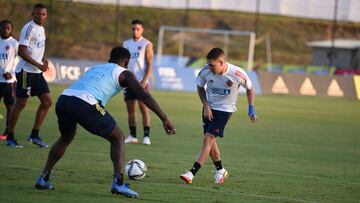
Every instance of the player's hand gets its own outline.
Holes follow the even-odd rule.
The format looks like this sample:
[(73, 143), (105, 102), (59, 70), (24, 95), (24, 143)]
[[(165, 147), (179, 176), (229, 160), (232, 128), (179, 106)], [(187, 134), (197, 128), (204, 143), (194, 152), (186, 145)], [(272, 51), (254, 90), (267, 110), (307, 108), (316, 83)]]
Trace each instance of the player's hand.
[(248, 115), (250, 119), (252, 122), (256, 122), (258, 119), (255, 112), (254, 107), (253, 105), (249, 105), (248, 111)]
[(147, 84), (146, 80), (141, 80), (140, 82), (143, 88), (146, 89)]
[(48, 64), (49, 66), (49, 62), (45, 59), (44, 58), (42, 66), (41, 63), (38, 67), (42, 72), (46, 72), (49, 68)]
[(12, 79), (12, 75), (8, 72), (7, 72), (3, 74), (3, 77), (7, 80), (8, 80)]
[(164, 121), (163, 124), (164, 129), (166, 133), (166, 134), (171, 135), (175, 134), (176, 129), (175, 128), (173, 124), (172, 124), (170, 120), (169, 121), (168, 119)]
[(209, 105), (204, 105), (203, 117), (208, 120), (212, 121), (213, 120), (213, 116), (212, 111)]

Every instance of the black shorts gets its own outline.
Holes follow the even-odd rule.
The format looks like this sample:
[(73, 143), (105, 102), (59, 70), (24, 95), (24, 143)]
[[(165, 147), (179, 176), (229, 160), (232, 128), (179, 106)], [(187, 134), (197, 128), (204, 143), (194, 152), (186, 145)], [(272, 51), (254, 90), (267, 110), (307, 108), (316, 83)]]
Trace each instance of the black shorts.
[[(124, 90), (124, 100), (127, 101), (131, 100), (135, 100), (137, 99), (134, 93), (127, 88), (125, 89)], [(148, 83), (146, 83), (145, 90), (148, 94), (150, 90), (149, 84), (148, 86)]]
[(216, 110), (212, 110), (213, 117), (212, 121), (209, 120), (203, 117), (203, 113), (202, 115), (203, 121), (203, 128), (204, 134), (209, 133), (217, 137), (223, 137), (224, 130), (226, 125), (232, 114), (233, 113), (227, 112), (225, 112)]
[(46, 93), (50, 93), (48, 85), (44, 77), (43, 78), (43, 73), (30, 73), (23, 70), (20, 71), (22, 72), (16, 73), (17, 82), (16, 93), (16, 97), (23, 98), (27, 98), (30, 96), (39, 96)]
[(102, 107), (98, 104), (94, 105), (91, 105), (81, 99), (76, 97), (70, 96), (61, 95), (58, 99), (56, 105), (56, 114), (58, 118), (58, 123), (59, 129), (62, 135), (68, 134), (72, 132), (76, 129), (76, 125), (79, 124), (91, 133), (102, 137), (108, 140), (110, 133), (114, 128), (116, 126), (116, 122), (110, 114)]
[(0, 83), (0, 101), (3, 97), (4, 99), (4, 103), (7, 105), (13, 105), (15, 101), (15, 88), (16, 82), (14, 83)]

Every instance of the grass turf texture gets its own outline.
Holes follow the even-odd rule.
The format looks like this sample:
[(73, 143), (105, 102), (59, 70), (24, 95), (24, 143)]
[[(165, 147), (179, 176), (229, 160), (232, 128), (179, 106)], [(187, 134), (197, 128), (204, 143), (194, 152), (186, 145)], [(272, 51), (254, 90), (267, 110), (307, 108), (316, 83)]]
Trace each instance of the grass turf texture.
[[(2, 141), (0, 145), (0, 190), (1, 202), (157, 202), (360, 202), (360, 196), (360, 124), (360, 102), (341, 98), (270, 96), (260, 96), (256, 98), (256, 110), (261, 120), (255, 124), (250, 122), (246, 115), (247, 108), (245, 96), (240, 96), (238, 104), (239, 111), (234, 113), (226, 129), (224, 139), (218, 139), (224, 165), (231, 175), (223, 185), (215, 185), (212, 171), (214, 167), (209, 159), (198, 173), (192, 185), (186, 185), (179, 179), (179, 175), (191, 167), (202, 144), (202, 131), (200, 115), (201, 106), (196, 93), (170, 92), (162, 92), (152, 91), (175, 125), (178, 133), (174, 136), (167, 136), (163, 131), (161, 123), (153, 114), (151, 133), (152, 143), (150, 147), (142, 145), (126, 145), (126, 159), (142, 159), (148, 166), (148, 174), (144, 179), (137, 181), (126, 180), (141, 196), (137, 199), (128, 199), (124, 197), (111, 195), (110, 190), (112, 178), (112, 166), (109, 156), (109, 142), (90, 134), (80, 127), (74, 140), (67, 152), (52, 172), (51, 179), (56, 189), (52, 191), (40, 191), (34, 189), (34, 184), (45, 162), (49, 149), (41, 149), (32, 144), (26, 142), (26, 135), (30, 132), (38, 102), (36, 98), (31, 99), (21, 116), (16, 131), (18, 142), (24, 145), (24, 149), (10, 149)], [(110, 102), (107, 108), (127, 135), (128, 134), (126, 109), (120, 94)], [(40, 132), (45, 141), (52, 145), (59, 135), (53, 105)], [(51, 86), (54, 102), (64, 86)], [(2, 104), (0, 109), (3, 116), (6, 109)], [(142, 136), (142, 127), (138, 127), (138, 135)]]

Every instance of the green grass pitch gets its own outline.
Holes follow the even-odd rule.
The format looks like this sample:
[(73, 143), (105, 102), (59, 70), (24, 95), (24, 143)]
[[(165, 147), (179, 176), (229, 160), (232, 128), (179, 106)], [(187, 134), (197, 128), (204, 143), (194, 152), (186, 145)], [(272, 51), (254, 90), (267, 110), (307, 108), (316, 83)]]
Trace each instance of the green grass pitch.
[[(112, 175), (112, 166), (109, 156), (109, 142), (90, 134), (80, 127), (74, 140), (65, 155), (52, 172), (51, 179), (56, 189), (52, 191), (39, 191), (34, 189), (34, 183), (41, 171), (49, 149), (42, 149), (26, 142), (26, 135), (30, 132), (38, 102), (36, 98), (31, 99), (21, 116), (16, 129), (16, 136), (19, 142), (24, 145), (24, 149), (10, 149), (2, 141), (0, 145), (0, 202), (67, 202), (71, 203), (82, 202), (209, 202), (215, 203), (226, 202), (360, 202), (360, 102), (353, 99), (314, 97), (264, 96), (256, 97), (255, 109), (261, 120), (257, 123), (251, 123), (246, 116), (247, 106), (245, 96), (240, 96), (238, 103), (238, 112), (234, 113), (225, 131), (225, 137), (218, 140), (224, 166), (229, 170), (230, 176), (222, 186), (213, 184), (214, 168), (210, 158), (198, 173), (192, 185), (186, 185), (179, 179), (179, 175), (191, 167), (202, 144), (201, 106), (196, 93), (153, 91), (153, 94), (176, 126), (177, 134), (173, 136), (165, 135), (160, 121), (152, 113), (151, 146), (137, 145), (126, 145), (126, 159), (141, 159), (147, 164), (148, 172), (147, 177), (139, 181), (126, 180), (141, 196), (136, 200), (110, 194)], [(109, 104), (107, 108), (127, 135), (127, 115), (122, 95), (118, 95)], [(53, 105), (40, 132), (44, 140), (52, 145), (59, 135)], [(51, 86), (54, 103), (64, 86)], [(0, 112), (3, 116), (6, 108), (1, 103)], [(142, 135), (142, 127), (138, 128), (138, 134)], [(1, 120), (1, 131), (5, 120)]]

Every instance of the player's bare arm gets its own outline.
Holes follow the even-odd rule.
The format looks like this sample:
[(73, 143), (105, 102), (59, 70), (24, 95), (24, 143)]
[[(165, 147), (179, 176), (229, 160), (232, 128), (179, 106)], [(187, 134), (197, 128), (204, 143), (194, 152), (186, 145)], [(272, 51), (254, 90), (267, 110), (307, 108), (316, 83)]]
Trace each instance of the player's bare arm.
[(141, 85), (136, 79), (134, 75), (134, 74), (129, 71), (125, 71), (120, 74), (119, 78), (119, 82), (121, 86), (129, 88), (132, 92), (134, 92), (137, 99), (140, 100), (149, 108), (162, 120), (164, 129), (167, 134), (172, 135), (170, 134), (175, 134), (175, 128), (174, 126), (163, 111), (161, 109), (158, 103), (153, 99), (151, 95), (144, 90)]
[(205, 91), (204, 87), (197, 86), (197, 88), (198, 94), (203, 105), (203, 109), (204, 109), (203, 113), (203, 117), (206, 118), (211, 121), (213, 118), (212, 112), (210, 106), (208, 104), (206, 97), (206, 91)]
[(3, 77), (7, 80), (8, 80), (12, 79), (12, 75), (11, 75), (10, 71), (13, 65), (13, 64), (8, 63), (6, 66), (5, 70), (5, 74), (4, 72)]
[(141, 83), (144, 87), (146, 83), (152, 72), (153, 62), (154, 51), (153, 50), (153, 44), (150, 42), (149, 42), (146, 47), (145, 50), (145, 61), (147, 65), (147, 66), (143, 80), (142, 79)]
[(249, 108), (249, 112), (248, 115), (250, 119), (252, 122), (256, 122), (258, 119), (255, 113), (254, 111), (253, 113), (254, 99), (254, 88), (252, 85), (251, 89), (247, 90), (246, 91)]
[(39, 69), (44, 72), (48, 70), (48, 65), (44, 63), (45, 64), (41, 64), (34, 60), (29, 54), (27, 48), (27, 46), (21, 45), (19, 45), (18, 55), (23, 59), (29, 63), (35, 66)]
[(48, 61), (45, 57), (44, 57), (43, 56), (42, 61), (45, 67), (46, 65), (48, 67), (49, 62)]

